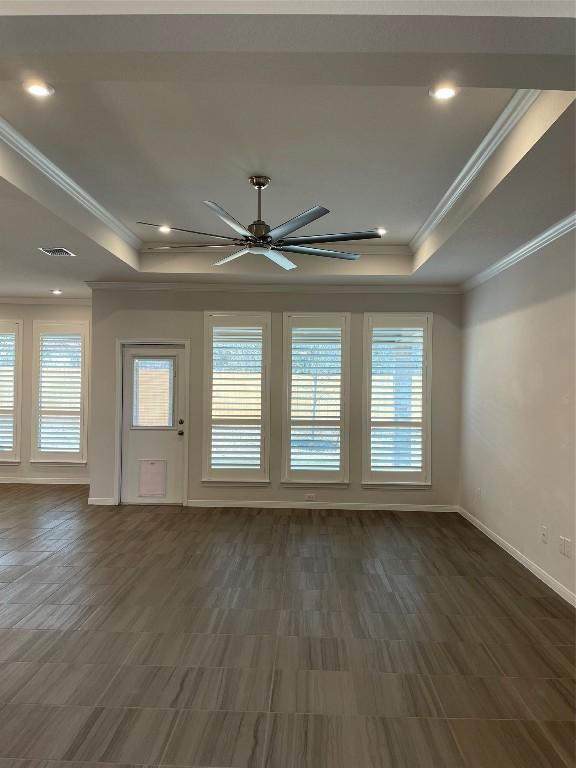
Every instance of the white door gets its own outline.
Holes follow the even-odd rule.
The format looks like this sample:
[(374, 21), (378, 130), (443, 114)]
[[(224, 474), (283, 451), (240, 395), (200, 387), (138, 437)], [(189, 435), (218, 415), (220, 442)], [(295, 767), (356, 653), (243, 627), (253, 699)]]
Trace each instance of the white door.
[(184, 500), (184, 469), (186, 430), (185, 417), (186, 379), (184, 367), (184, 348), (175, 346), (143, 345), (123, 348), (123, 393), (121, 502), (133, 504), (181, 504)]

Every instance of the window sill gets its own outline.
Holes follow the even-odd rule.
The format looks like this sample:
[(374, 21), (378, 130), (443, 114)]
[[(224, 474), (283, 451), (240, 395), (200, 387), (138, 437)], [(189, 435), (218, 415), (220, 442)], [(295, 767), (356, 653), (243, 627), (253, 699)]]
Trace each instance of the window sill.
[(346, 488), (349, 486), (349, 481), (325, 480), (296, 479), (292, 480), (281, 480), (281, 486), (291, 487), (296, 485), (300, 487), (316, 487), (320, 486), (323, 487)]
[(12, 459), (4, 459), (0, 458), (0, 466), (16, 466), (21, 464), (21, 460), (16, 458)]
[(377, 489), (385, 487), (388, 488), (392, 488), (400, 490), (404, 489), (409, 490), (419, 489), (424, 490), (429, 490), (433, 487), (431, 482), (416, 482), (412, 483), (400, 481), (366, 481), (361, 483), (361, 487), (365, 489)]
[(56, 465), (59, 466), (86, 466), (88, 462), (85, 460), (76, 460), (72, 459), (68, 460), (60, 459), (52, 459), (48, 458), (44, 459), (35, 458), (30, 460), (30, 464)]
[(218, 478), (218, 479), (204, 478), (200, 481), (203, 485), (218, 486), (240, 486), (263, 487), (270, 486), (270, 480), (253, 480), (231, 479)]

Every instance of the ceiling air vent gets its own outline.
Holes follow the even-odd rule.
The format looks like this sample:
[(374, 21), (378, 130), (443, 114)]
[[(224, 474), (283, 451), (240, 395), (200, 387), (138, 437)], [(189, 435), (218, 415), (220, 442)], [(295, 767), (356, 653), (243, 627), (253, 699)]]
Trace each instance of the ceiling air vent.
[(67, 249), (63, 247), (40, 247), (39, 250), (45, 254), (49, 256), (66, 257), (73, 257), (77, 255)]

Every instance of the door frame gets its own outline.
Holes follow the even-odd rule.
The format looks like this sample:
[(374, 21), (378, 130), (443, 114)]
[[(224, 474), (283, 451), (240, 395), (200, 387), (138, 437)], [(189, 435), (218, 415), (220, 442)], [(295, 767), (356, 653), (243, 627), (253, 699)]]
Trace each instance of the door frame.
[(115, 365), (116, 369), (115, 382), (115, 445), (114, 468), (114, 504), (118, 506), (121, 502), (122, 459), (123, 405), (124, 351), (126, 347), (140, 346), (144, 348), (148, 346), (159, 346), (176, 345), (183, 348), (184, 356), (183, 370), (180, 375), (181, 384), (184, 388), (184, 418), (186, 427), (183, 451), (183, 499), (182, 506), (186, 505), (188, 494), (188, 487), (189, 467), (188, 463), (189, 447), (189, 405), (190, 401), (189, 382), (190, 358), (190, 339), (184, 339), (164, 338), (160, 339), (140, 338), (116, 339), (115, 346)]

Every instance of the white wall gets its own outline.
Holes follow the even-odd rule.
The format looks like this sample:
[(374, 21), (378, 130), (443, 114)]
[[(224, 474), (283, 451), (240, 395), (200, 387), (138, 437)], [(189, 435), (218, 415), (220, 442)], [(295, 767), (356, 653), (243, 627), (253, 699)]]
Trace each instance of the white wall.
[[(575, 544), (575, 372), (575, 242), (572, 232), (471, 291), (465, 296), (463, 314), (462, 463), (461, 506), (570, 591), (574, 593), (574, 560), (559, 555), (559, 536), (568, 536)], [(549, 544), (540, 542), (540, 528), (543, 523), (549, 527)]]
[[(91, 320), (91, 306), (59, 303), (56, 299), (53, 304), (32, 303), (7, 303), (0, 300), (0, 320), (23, 320), (23, 333), (22, 356), (23, 363), (22, 388), (22, 411), (21, 460), (19, 464), (3, 464), (0, 460), (0, 482), (70, 482), (89, 483), (89, 465), (62, 465), (31, 462), (31, 406), (33, 394), (32, 369), (33, 353), (33, 320), (52, 322), (70, 322)], [(90, 454), (90, 444), (87, 450)]]
[[(91, 498), (113, 498), (115, 489), (115, 347), (117, 339), (191, 339), (190, 389), (191, 395), (191, 414), (187, 431), (189, 439), (189, 481), (188, 498), (192, 500), (218, 500), (302, 502), (310, 490), (281, 484), (282, 311), (352, 311), (351, 360), (352, 377), (351, 384), (350, 482), (348, 487), (315, 487), (317, 502), (379, 504), (455, 504), (457, 500), (459, 471), (460, 365), (460, 295), (344, 292), (334, 293), (305, 291), (264, 293), (193, 291), (114, 291), (97, 289), (93, 292), (92, 361), (94, 375), (92, 385), (92, 414), (90, 432), (91, 460)], [(362, 313), (369, 311), (429, 311), (434, 313), (432, 401), (432, 488), (418, 490), (361, 488)], [(203, 310), (273, 311), (272, 334), (271, 483), (265, 487), (255, 487), (202, 484), (201, 479)]]

